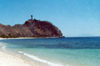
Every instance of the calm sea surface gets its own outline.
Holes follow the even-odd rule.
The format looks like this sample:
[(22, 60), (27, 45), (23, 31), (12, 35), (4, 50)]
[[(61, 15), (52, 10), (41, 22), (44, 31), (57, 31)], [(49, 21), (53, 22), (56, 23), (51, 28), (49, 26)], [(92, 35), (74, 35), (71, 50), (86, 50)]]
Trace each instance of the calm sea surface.
[(4, 45), (5, 47), (6, 45), (6, 49), (17, 52), (22, 52), (27, 54), (33, 56), (33, 59), (36, 59), (41, 61), (42, 63), (42, 61), (46, 63), (46, 62), (49, 63), (49, 62), (54, 64), (58, 64), (55, 66), (100, 66), (100, 37), (74, 37), (70, 38), (47, 38), (31, 39), (12, 39), (0, 40), (0, 43)]

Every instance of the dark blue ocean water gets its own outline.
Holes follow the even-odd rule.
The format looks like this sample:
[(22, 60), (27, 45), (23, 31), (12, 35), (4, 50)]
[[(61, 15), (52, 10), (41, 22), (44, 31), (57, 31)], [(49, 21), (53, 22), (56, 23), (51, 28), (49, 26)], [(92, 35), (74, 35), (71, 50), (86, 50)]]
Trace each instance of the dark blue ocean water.
[(100, 37), (70, 37), (66, 38), (41, 38), (25, 39), (12, 39), (0, 40), (0, 42), (5, 44), (7, 49), (9, 49), (15, 51), (21, 51), (29, 54), (40, 58), (41, 59), (45, 59), (43, 60), (49, 61), (53, 63), (65, 66), (69, 66), (67, 65), (72, 66), (99, 66), (100, 64), (100, 59), (99, 61), (100, 57)]
[[(2, 40), (0, 41), (5, 42), (11, 44), (9, 45), (15, 45), (16, 48), (18, 46), (19, 47), (34, 48), (51, 48), (52, 49), (53, 48), (58, 49), (56, 48), (60, 49), (58, 48), (63, 49), (100, 49), (100, 37), (73, 37), (71, 38), (41, 38), (37, 39), (39, 38), (35, 39), (12, 39)], [(13, 49), (14, 46), (12, 47)], [(12, 46), (8, 46), (10, 47)]]

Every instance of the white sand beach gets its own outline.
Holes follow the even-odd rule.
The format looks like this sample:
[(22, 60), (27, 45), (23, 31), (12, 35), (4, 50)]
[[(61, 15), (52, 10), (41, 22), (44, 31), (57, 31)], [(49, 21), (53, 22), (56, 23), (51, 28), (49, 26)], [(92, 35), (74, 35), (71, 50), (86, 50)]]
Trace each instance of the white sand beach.
[[(41, 59), (33, 55), (30, 55), (20, 51), (15, 52), (7, 50), (5, 45), (3, 45), (7, 43), (4, 43), (0, 42), (0, 66), (61, 66), (63, 65), (56, 64), (43, 59)], [(0, 38), (0, 40), (14, 39), (27, 39), (27, 38)], [(29, 39), (31, 38), (28, 38), (28, 40)]]
[[(2, 42), (0, 42), (0, 66), (50, 66), (48, 64), (45, 64), (45, 63), (41, 63), (42, 62), (37, 61), (25, 56), (23, 54), (18, 54), (19, 53), (11, 52), (11, 51), (8, 51), (5, 49), (5, 47)], [(8, 38), (0, 38), (0, 40), (3, 40)], [(9, 39), (15, 39), (15, 38), (9, 38)], [(17, 39), (17, 38), (16, 38)], [(19, 38), (18, 38), (19, 39)], [(24, 39), (24, 38), (23, 38)]]
[(49, 66), (45, 64), (42, 64), (42, 63), (29, 59), (24, 57), (24, 56), (19, 55), (15, 54), (17, 55), (13, 54), (10, 54), (4, 51), (0, 51), (0, 66)]
[(0, 52), (0, 66), (31, 66), (33, 65), (29, 64), (25, 61), (15, 56), (10, 55), (1, 51)]

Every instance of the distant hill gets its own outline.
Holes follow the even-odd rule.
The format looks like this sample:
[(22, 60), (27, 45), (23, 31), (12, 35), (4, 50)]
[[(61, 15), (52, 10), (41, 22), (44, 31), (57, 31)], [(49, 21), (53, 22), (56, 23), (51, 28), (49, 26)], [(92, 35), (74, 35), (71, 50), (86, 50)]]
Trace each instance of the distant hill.
[(13, 26), (0, 24), (0, 37), (5, 38), (9, 38), (24, 37), (63, 37), (62, 32), (55, 26), (49, 22), (47, 21), (42, 21), (34, 19), (33, 20), (31, 19), (27, 21), (23, 24), (17, 24)]

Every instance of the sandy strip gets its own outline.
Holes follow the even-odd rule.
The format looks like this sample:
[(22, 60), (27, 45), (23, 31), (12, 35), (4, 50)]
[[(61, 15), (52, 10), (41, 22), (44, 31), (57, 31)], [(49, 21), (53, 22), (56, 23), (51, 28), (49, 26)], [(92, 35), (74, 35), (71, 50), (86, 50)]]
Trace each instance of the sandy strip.
[(11, 54), (4, 52), (0, 50), (0, 66), (49, 66), (44, 64), (43, 64), (39, 62), (35, 61), (32, 60), (24, 57), (25, 56), (17, 55), (18, 54), (14, 55), (16, 54)]
[[(0, 36), (0, 39), (31, 39), (40, 38), (38, 37), (23, 37), (11, 38), (1, 38)], [(41, 36), (41, 38), (42, 38), (42, 37)], [(46, 36), (46, 38), (47, 38), (47, 37)], [(48, 36), (48, 38), (49, 38), (49, 37)]]
[[(51, 62), (35, 57), (36, 56), (32, 56), (32, 59), (31, 57), (27, 57), (27, 55), (25, 52), (23, 56), (23, 53), (16, 53), (18, 52), (14, 53), (16, 52), (7, 51), (5, 48), (5, 45), (4, 47), (2, 42), (0, 42), (0, 66), (63, 66), (58, 64), (52, 63)], [(30, 38), (0, 38), (0, 40), (11, 39), (32, 39)], [(34, 60), (33, 58), (34, 57)], [(2, 60), (3, 60), (3, 61), (2, 62)]]
[[(51, 66), (46, 63), (43, 63), (39, 61), (34, 60), (28, 57), (23, 55), (24, 54), (20, 54), (13, 52), (5, 50), (5, 45), (4, 47), (1, 41), (0, 44), (0, 66)], [(28, 39), (26, 38), (0, 38), (0, 40), (11, 39)], [(29, 39), (30, 39), (30, 38), (29, 37)]]
[(27, 63), (23, 60), (19, 58), (5, 53), (0, 51), (0, 66), (33, 66)]

